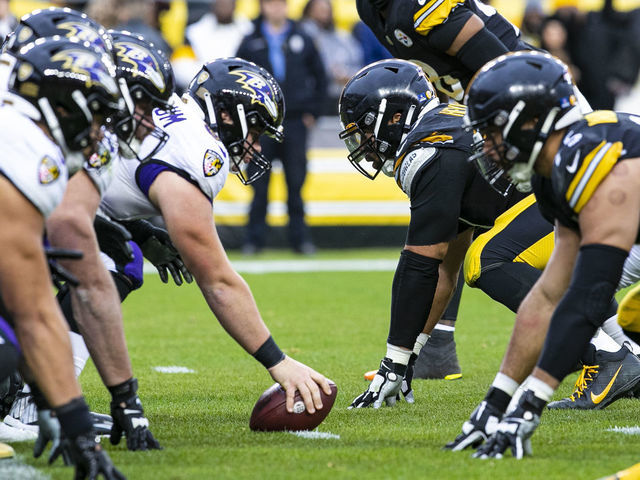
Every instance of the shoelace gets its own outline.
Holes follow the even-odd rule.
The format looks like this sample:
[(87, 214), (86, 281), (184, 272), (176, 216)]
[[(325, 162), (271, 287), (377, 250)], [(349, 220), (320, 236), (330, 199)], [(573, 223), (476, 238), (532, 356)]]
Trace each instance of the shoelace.
[(584, 391), (594, 379), (594, 377), (598, 372), (599, 365), (584, 365), (581, 373), (575, 383), (574, 387), (574, 391), (569, 397), (571, 401), (575, 401), (576, 399), (581, 397), (584, 393)]

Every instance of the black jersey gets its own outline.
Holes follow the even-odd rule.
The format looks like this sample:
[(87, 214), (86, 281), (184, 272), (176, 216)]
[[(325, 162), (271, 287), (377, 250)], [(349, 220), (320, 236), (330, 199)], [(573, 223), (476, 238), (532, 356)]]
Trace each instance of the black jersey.
[(533, 185), (539, 206), (544, 216), (551, 221), (556, 220), (567, 227), (579, 232), (578, 215), (602, 181), (618, 161), (640, 157), (640, 116), (610, 111), (596, 111), (585, 115), (584, 119), (570, 126), (555, 157), (550, 180), (535, 175)]
[(477, 0), (390, 0), (389, 15), (384, 20), (368, 0), (357, 0), (357, 7), (360, 18), (374, 33), (380, 42), (397, 58), (414, 61), (424, 69), (429, 79), (438, 90), (457, 101), (462, 102), (464, 91), (475, 72), (468, 68), (455, 57), (445, 53), (461, 29), (471, 16), (475, 14), (485, 23), (486, 28), (498, 38), (509, 51), (532, 48), (521, 40), (519, 30), (498, 13), (494, 8)]
[(411, 217), (408, 236), (408, 245), (426, 245), (449, 241), (460, 231), (470, 227), (491, 228), (496, 218), (507, 209), (525, 196), (514, 189), (505, 197), (495, 191), (468, 160), (472, 151), (473, 135), (464, 127), (462, 119), (466, 111), (466, 106), (443, 104), (421, 115), (398, 151), (395, 172), (396, 182), (411, 198)]

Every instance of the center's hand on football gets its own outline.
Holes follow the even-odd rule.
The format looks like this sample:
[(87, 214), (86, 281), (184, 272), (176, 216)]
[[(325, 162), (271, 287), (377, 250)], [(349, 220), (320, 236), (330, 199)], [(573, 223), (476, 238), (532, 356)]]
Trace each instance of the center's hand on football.
[(286, 393), (286, 408), (288, 412), (293, 412), (294, 400), (296, 390), (299, 391), (305, 405), (307, 411), (312, 414), (318, 409), (323, 408), (319, 387), (328, 395), (331, 395), (331, 389), (328, 380), (321, 374), (307, 366), (287, 356), (282, 361), (269, 369), (272, 378), (282, 386)]
[(407, 366), (405, 365), (394, 363), (390, 359), (385, 357), (381, 361), (379, 369), (372, 381), (368, 389), (362, 394), (356, 398), (348, 408), (363, 408), (371, 406), (376, 409), (381, 407), (383, 400), (389, 406), (395, 405), (397, 397), (400, 393)]

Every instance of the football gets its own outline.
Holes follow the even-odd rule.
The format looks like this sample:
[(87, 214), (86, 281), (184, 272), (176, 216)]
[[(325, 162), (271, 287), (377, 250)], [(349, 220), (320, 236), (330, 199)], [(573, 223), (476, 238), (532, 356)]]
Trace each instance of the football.
[(293, 413), (286, 412), (286, 395), (284, 390), (277, 382), (262, 394), (255, 405), (250, 418), (250, 429), (256, 431), (281, 431), (286, 430), (290, 431), (311, 430), (315, 428), (327, 417), (333, 406), (337, 393), (337, 386), (330, 380), (331, 395), (326, 395), (321, 388), (320, 392), (323, 405), (322, 409), (310, 415), (306, 410), (302, 398), (297, 391), (295, 395)]

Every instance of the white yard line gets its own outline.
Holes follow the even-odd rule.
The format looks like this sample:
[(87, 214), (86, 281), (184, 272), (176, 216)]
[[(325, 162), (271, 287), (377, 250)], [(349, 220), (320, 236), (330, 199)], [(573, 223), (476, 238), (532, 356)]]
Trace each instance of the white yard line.
[(625, 427), (613, 426), (615, 427), (608, 428), (606, 431), (610, 432), (627, 434), (628, 435), (640, 435), (640, 426)]
[(291, 431), (287, 433), (289, 433), (296, 436), (307, 439), (340, 439), (340, 435), (334, 434), (328, 432), (308, 431)]
[[(392, 259), (386, 260), (369, 260), (363, 259), (361, 260), (242, 260), (232, 261), (233, 268), (239, 273), (261, 274), (274, 273), (326, 272), (337, 271), (394, 271), (397, 265), (397, 260)], [(144, 273), (157, 273), (157, 270), (150, 263), (145, 263), (144, 268)]]

